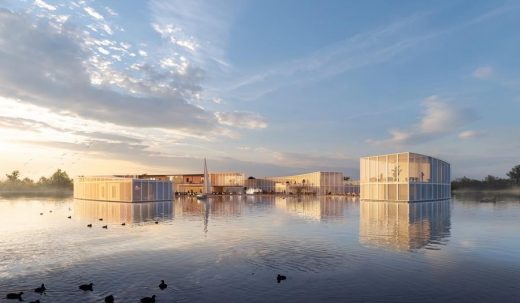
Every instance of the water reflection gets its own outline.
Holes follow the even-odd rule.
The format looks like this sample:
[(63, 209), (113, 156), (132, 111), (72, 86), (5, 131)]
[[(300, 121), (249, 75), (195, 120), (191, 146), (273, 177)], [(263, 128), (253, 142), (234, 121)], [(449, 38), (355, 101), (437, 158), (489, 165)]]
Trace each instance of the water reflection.
[(307, 219), (316, 220), (318, 221), (343, 218), (346, 205), (345, 202), (345, 197), (310, 196), (296, 197), (283, 197), (277, 196), (275, 199), (275, 203), (276, 207), (284, 210), (289, 213), (297, 215)]
[(383, 247), (395, 250), (406, 250), (422, 248), (426, 246), (430, 249), (439, 249), (434, 244), (443, 244), (443, 240), (449, 237), (450, 233), (450, 199), (441, 201), (414, 203), (405, 203), (365, 201), (360, 201), (360, 243), (367, 246)]
[(221, 196), (217, 197), (211, 197), (206, 200), (200, 200), (190, 197), (184, 197), (178, 198), (175, 202), (175, 215), (178, 217), (209, 217), (209, 213), (213, 217), (240, 217), (244, 215), (245, 205), (242, 197), (224, 197)]
[(76, 217), (86, 220), (90, 222), (96, 221), (100, 218), (103, 218), (103, 222), (109, 223), (140, 223), (148, 221), (159, 221), (170, 220), (174, 217), (173, 206), (173, 202), (166, 201), (135, 203), (129, 203), (109, 202), (86, 200), (80, 200), (74, 199), (74, 213)]

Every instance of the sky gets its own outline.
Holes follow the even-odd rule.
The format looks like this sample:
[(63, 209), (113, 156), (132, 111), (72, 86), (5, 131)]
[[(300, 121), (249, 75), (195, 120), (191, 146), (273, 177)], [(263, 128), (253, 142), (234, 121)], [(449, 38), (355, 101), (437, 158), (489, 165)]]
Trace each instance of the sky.
[(0, 0), (0, 175), (19, 169), (23, 177), (47, 176), (60, 167), (71, 175), (120, 174), (198, 173), (202, 171), (202, 158), (207, 157), (209, 171), (237, 171), (258, 177), (293, 174), (318, 170), (339, 171), (356, 179), (359, 175), (359, 157), (405, 151), (427, 154), (451, 162), (453, 177), (483, 178), (489, 174), (503, 177), (520, 159), (520, 1), (320, 1), (290, 0), (190, 1), (164, 0), (142, 1), (102, 1)]

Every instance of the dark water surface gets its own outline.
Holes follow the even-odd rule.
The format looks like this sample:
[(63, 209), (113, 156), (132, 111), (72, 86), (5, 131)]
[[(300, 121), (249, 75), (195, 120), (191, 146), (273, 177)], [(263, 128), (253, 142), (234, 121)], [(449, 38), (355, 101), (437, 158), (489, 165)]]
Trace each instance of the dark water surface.
[[(516, 199), (494, 203), (482, 203), (466, 199), (408, 205), (377, 202), (360, 202), (352, 198), (310, 197), (299, 199), (268, 196), (248, 197), (213, 198), (200, 203), (190, 198), (181, 198), (171, 202), (125, 204), (45, 198), (0, 198), (0, 303), (8, 292), (25, 291), (24, 300), (29, 301), (39, 298), (43, 302), (102, 302), (105, 296), (113, 294), (118, 302), (139, 302), (140, 297), (157, 295), (157, 302), (502, 302), (520, 302), (520, 202)], [(94, 282), (94, 291), (84, 293), (77, 288), (79, 284)], [(41, 297), (31, 290), (44, 282), (49, 291)], [(279, 272), (288, 278), (278, 285), (275, 278)], [(162, 292), (157, 286), (163, 278), (169, 287)]]

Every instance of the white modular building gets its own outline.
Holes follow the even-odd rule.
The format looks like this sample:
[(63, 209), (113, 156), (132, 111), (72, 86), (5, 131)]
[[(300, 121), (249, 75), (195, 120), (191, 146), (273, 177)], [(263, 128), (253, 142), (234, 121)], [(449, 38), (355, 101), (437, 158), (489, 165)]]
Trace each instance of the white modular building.
[(387, 201), (407, 202), (426, 201), (449, 199), (451, 196), (451, 185), (450, 181), (451, 175), (449, 163), (445, 161), (428, 156), (409, 152), (366, 157), (360, 158), (360, 200)]

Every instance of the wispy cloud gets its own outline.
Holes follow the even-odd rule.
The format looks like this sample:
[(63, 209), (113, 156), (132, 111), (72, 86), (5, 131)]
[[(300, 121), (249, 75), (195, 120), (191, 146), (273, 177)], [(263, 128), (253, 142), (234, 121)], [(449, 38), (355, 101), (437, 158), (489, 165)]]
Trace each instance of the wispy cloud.
[(41, 8), (51, 11), (55, 11), (56, 9), (56, 7), (45, 2), (46, 1), (40, 0), (35, 0), (34, 3), (36, 5)]
[(396, 56), (416, 46), (422, 41), (430, 39), (439, 33), (426, 33), (416, 30), (425, 14), (416, 14), (368, 31), (357, 34), (344, 40), (322, 48), (309, 55), (276, 66), (259, 73), (251, 75), (240, 75), (239, 80), (231, 84), (226, 90), (231, 93), (245, 99), (254, 99), (284, 86), (315, 81), (346, 72), (354, 69), (377, 64), (390, 60)]
[(481, 135), (481, 133), (473, 130), (465, 130), (467, 131), (463, 131), (458, 134), (458, 137), (463, 140), (469, 139), (477, 137)]
[(215, 114), (219, 122), (224, 125), (232, 126), (240, 128), (258, 129), (267, 128), (267, 122), (265, 118), (260, 115), (255, 113), (238, 111), (232, 112), (216, 112)]
[[(390, 130), (391, 137), (387, 139), (379, 140), (370, 139), (366, 142), (374, 144), (401, 145), (407, 145), (424, 143), (455, 132), (460, 131), (460, 128), (474, 121), (477, 117), (473, 109), (458, 107), (453, 100), (442, 99), (438, 96), (434, 95), (422, 100), (423, 112), (419, 122), (404, 130), (400, 129), (396, 129)], [(469, 133), (465, 136), (473, 134)]]
[(226, 47), (232, 21), (233, 21), (235, 13), (240, 5), (239, 1), (228, 1), (212, 2), (196, 0), (195, 1), (169, 0), (155, 0), (150, 2), (149, 6), (152, 17), (152, 27), (164, 39), (169, 43), (183, 48), (179, 51), (190, 59), (210, 69), (222, 70), (227, 68), (229, 64), (226, 59)]
[(490, 66), (482, 66), (475, 69), (472, 74), (473, 77), (479, 79), (486, 79), (490, 78), (494, 75), (494, 71), (492, 67)]
[(104, 20), (104, 17), (93, 8), (86, 6), (88, 7), (84, 7), (84, 11), (88, 14), (94, 18), (98, 20)]

